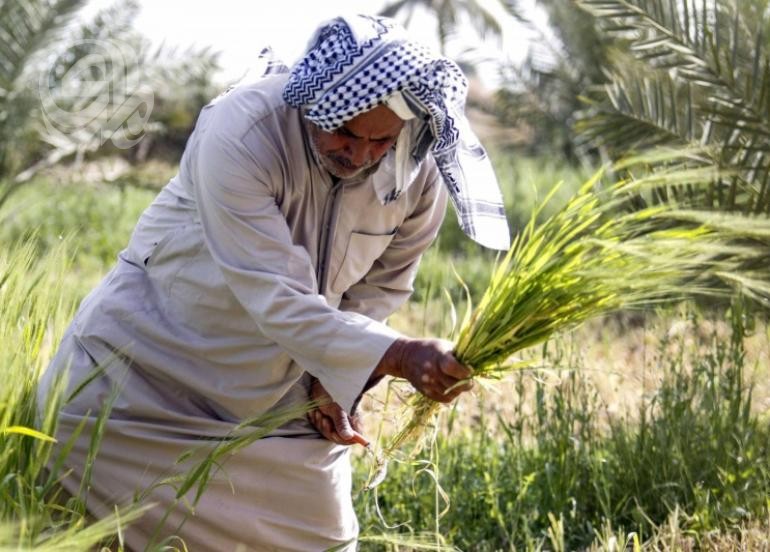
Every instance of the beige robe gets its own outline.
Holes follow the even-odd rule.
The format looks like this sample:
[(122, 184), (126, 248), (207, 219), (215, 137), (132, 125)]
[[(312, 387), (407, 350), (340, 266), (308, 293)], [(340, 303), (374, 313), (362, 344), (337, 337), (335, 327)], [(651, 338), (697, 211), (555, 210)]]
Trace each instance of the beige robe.
[[(67, 463), (74, 471), (64, 485), (76, 492), (96, 414), (115, 386), (121, 389), (109, 418), (92, 477), (87, 506), (98, 516), (112, 511), (114, 504), (130, 502), (135, 493), (174, 471), (175, 461), (184, 451), (201, 446), (201, 438), (223, 437), (241, 420), (307, 400), (307, 374), (317, 377), (342, 408), (350, 409), (380, 358), (398, 334), (381, 322), (410, 295), (420, 255), (435, 237), (445, 210), (446, 196), (433, 160), (425, 160), (413, 184), (400, 198), (383, 207), (377, 199), (369, 176), (335, 184), (314, 158), (300, 113), (284, 104), (281, 95), (285, 74), (233, 89), (204, 108), (186, 148), (178, 173), (141, 217), (126, 249), (120, 253), (116, 266), (82, 304), (40, 388), (43, 397), (56, 376), (70, 366), (70, 390), (98, 365), (108, 365), (104, 374), (86, 387), (62, 412), (59, 438), (62, 443), (85, 416), (88, 422)], [(177, 532), (192, 550), (235, 550), (239, 544), (250, 550), (321, 550), (355, 540), (358, 529), (351, 503), (348, 451), (323, 439), (303, 420), (294, 421), (229, 458), (192, 516), (178, 507), (158, 534), (160, 538)], [(132, 549), (144, 549), (174, 495), (170, 486), (153, 490), (149, 499), (160, 504), (127, 531), (127, 543)]]

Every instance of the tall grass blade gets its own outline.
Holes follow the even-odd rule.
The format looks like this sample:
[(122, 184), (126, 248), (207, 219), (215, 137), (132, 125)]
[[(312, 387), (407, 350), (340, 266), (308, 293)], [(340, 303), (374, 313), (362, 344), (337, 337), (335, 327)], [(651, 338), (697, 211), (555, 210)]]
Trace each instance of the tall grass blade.
[[(506, 363), (509, 358), (520, 350), (539, 344), (590, 319), (622, 309), (641, 308), (702, 296), (726, 297), (737, 291), (766, 304), (770, 298), (770, 268), (766, 243), (770, 223), (767, 219), (755, 221), (724, 215), (712, 218), (709, 213), (684, 209), (671, 202), (635, 211), (624, 208), (633, 197), (657, 187), (662, 180), (705, 188), (716, 176), (712, 168), (673, 169), (601, 187), (602, 171), (593, 176), (562, 209), (538, 225), (534, 215), (494, 273), (488, 287), (471, 316), (465, 320), (456, 339), (455, 356), (474, 371), (474, 379), (500, 375), (507, 368), (522, 368), (522, 362)], [(411, 414), (384, 451), (391, 456), (408, 442), (419, 441), (413, 452), (420, 450), (419, 439), (440, 405), (416, 393), (407, 404)], [(658, 161), (664, 154), (656, 153)]]

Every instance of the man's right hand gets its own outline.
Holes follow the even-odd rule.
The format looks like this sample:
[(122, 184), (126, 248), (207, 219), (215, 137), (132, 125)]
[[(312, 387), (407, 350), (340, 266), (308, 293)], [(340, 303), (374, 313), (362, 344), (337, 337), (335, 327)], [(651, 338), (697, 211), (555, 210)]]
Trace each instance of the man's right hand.
[(408, 339), (400, 338), (395, 341), (383, 356), (375, 371), (374, 376), (389, 375), (406, 379), (420, 392), (432, 400), (444, 403), (449, 402), (472, 387), (472, 381), (464, 381), (472, 375), (472, 370), (458, 362), (452, 353), (452, 342), (436, 339)]

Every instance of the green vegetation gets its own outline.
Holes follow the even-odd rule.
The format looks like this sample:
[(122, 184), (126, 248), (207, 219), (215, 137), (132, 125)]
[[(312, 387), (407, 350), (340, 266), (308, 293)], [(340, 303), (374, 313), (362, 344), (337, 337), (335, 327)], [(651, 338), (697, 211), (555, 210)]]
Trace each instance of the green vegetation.
[[(509, 263), (513, 294), (485, 300), (503, 323), (522, 328), (527, 306), (539, 316), (537, 339), (486, 326), (471, 347), (498, 362), (496, 346), (513, 335), (532, 368), (514, 375), (460, 401), (439, 425), (422, 457), (391, 463), (386, 480), (373, 491), (357, 493), (356, 503), (363, 531), (362, 550), (432, 550), (713, 549), (766, 549), (770, 515), (770, 428), (766, 414), (770, 332), (752, 305), (728, 296), (704, 318), (698, 305), (684, 315), (669, 309), (643, 315), (622, 313), (569, 335), (551, 336), (587, 316), (560, 325), (561, 307), (580, 303), (590, 317), (604, 311), (590, 306), (608, 301), (613, 309), (634, 304), (644, 267), (623, 262), (592, 238), (643, 213), (668, 211), (666, 225), (603, 235), (619, 253), (656, 232), (671, 232), (673, 224), (693, 229), (704, 223), (732, 241), (718, 251), (711, 242), (700, 252), (711, 266), (747, 254), (712, 278), (760, 298), (768, 296), (770, 184), (770, 68), (766, 37), (770, 27), (767, 1), (542, 0), (552, 27), (539, 35), (549, 53), (532, 52), (526, 63), (503, 74), (503, 89), (487, 109), (508, 125), (520, 125), (533, 136), (528, 149), (541, 157), (523, 159), (508, 151), (493, 154), (517, 244)], [(29, 83), (48, 73), (51, 99), (63, 99), (63, 77), (78, 60), (93, 53), (82, 39), (119, 37), (136, 46), (137, 59), (127, 69), (151, 68), (157, 107), (148, 128), (169, 158), (184, 142), (200, 105), (215, 92), (209, 79), (217, 58), (206, 50), (164, 63), (130, 27), (139, 7), (134, 1), (105, 10), (67, 35), (66, 24), (85, 2), (13, 0), (0, 7), (0, 26), (10, 45), (0, 56), (0, 379), (0, 549), (88, 550), (103, 545), (121, 549), (121, 529), (142, 511), (125, 510), (97, 523), (87, 517), (82, 500), (64, 494), (57, 482), (63, 475), (51, 441), (63, 397), (54, 394), (46, 405), (37, 405), (36, 386), (79, 300), (104, 274), (127, 241), (136, 219), (155, 194), (144, 185), (164, 183), (135, 170), (111, 184), (65, 183), (43, 170), (61, 159), (96, 149), (94, 126), (50, 140)], [(478, 302), (491, 280), (497, 256), (481, 250), (462, 235), (450, 210), (437, 243), (424, 258), (412, 301), (392, 322), (407, 333), (451, 336), (469, 293)], [(554, 151), (589, 165), (614, 160), (613, 181), (639, 177), (655, 184), (625, 196), (623, 216), (603, 205), (600, 219), (565, 216), (564, 205), (615, 203), (607, 194), (572, 199), (593, 171), (554, 161)], [(398, 0), (385, 9), (407, 15), (416, 8), (435, 10), (442, 42), (467, 19), (481, 32), (501, 30), (491, 13), (478, 2)], [(195, 498), (225, 455), (260, 435), (250, 432), (205, 452), (195, 468), (159, 483), (176, 485), (180, 498)], [(546, 267), (574, 280), (567, 294), (553, 293), (565, 279), (546, 280)], [(533, 209), (559, 180), (564, 183), (529, 226)], [(357, 455), (358, 485), (364, 485), (371, 460)], [(527, 287), (527, 257), (543, 286)], [(657, 298), (675, 297), (674, 281), (665, 280)], [(586, 255), (564, 245), (581, 232)], [(516, 1), (504, 1), (506, 8), (529, 26)], [(617, 165), (629, 153), (640, 155), (645, 163)], [(617, 288), (596, 288), (589, 272)], [(399, 416), (399, 405), (388, 404), (384, 417)], [(606, 383), (620, 379), (628, 382), (621, 392)], [(149, 140), (130, 156), (145, 158)], [(527, 347), (551, 337), (539, 352)], [(659, 249), (656, 263), (673, 252)], [(499, 272), (495, 282), (505, 282), (509, 272)], [(651, 153), (652, 146), (678, 152)]]
[[(63, 475), (59, 455), (54, 456), (52, 439), (61, 402), (61, 393), (56, 393), (48, 404), (39, 405), (36, 398), (37, 380), (48, 363), (73, 312), (74, 304), (72, 295), (63, 284), (68, 262), (65, 243), (38, 257), (31, 244), (5, 244), (0, 249), (0, 303), (4, 312), (0, 322), (0, 374), (3, 384), (0, 388), (0, 549), (71, 550), (86, 550), (120, 532), (120, 528), (142, 514), (140, 509), (116, 511), (115, 515), (94, 523), (87, 520), (83, 501), (65, 494), (58, 484), (58, 479)], [(38, 423), (36, 413), (38, 408), (40, 412)]]
[(44, 170), (68, 159), (82, 160), (86, 153), (113, 151), (143, 161), (150, 151), (177, 161), (201, 107), (222, 89), (212, 83), (212, 76), (218, 67), (218, 55), (207, 48), (189, 48), (180, 55), (167, 48), (155, 47), (132, 27), (141, 7), (136, 0), (117, 2), (98, 11), (90, 18), (76, 18), (88, 2), (84, 0), (4, 0), (0, 5), (0, 34), (4, 37), (0, 55), (0, 206)]
[[(635, 196), (665, 181), (686, 181), (693, 189), (713, 182), (713, 171), (654, 172), (651, 176), (600, 187), (602, 172), (589, 179), (562, 209), (541, 222), (537, 220), (541, 206), (536, 207), (526, 228), (517, 234), (508, 253), (498, 265), (480, 301), (462, 320), (455, 342), (455, 354), (460, 361), (474, 369), (474, 378), (497, 377), (506, 372), (523, 368), (527, 363), (509, 362), (509, 358), (522, 350), (539, 344), (592, 318), (630, 308), (640, 308), (702, 296), (725, 297), (736, 282), (741, 282), (737, 291), (766, 303), (770, 301), (766, 283), (770, 274), (758, 267), (746, 277), (745, 266), (766, 255), (766, 249), (736, 245), (736, 237), (770, 236), (770, 225), (763, 219), (739, 230), (729, 224), (715, 223), (698, 211), (681, 211), (670, 201), (660, 206), (628, 210)], [(430, 419), (441, 405), (416, 393), (412, 402), (413, 416), (397, 433), (384, 452), (389, 456), (420, 437)], [(679, 160), (675, 157), (668, 160), (675, 165)]]
[[(586, 169), (578, 169), (564, 162), (548, 158), (532, 158), (499, 152), (492, 156), (503, 194), (509, 225), (514, 234), (524, 229), (530, 220), (532, 211), (552, 190), (556, 183), (562, 183), (551, 199), (538, 213), (537, 220), (542, 221), (563, 206), (589, 177), (593, 171)], [(415, 284), (415, 291), (411, 301), (422, 303), (427, 300), (444, 299), (444, 289), (449, 291), (453, 301), (458, 304), (466, 298), (454, 272), (461, 274), (473, 297), (480, 297), (489, 281), (497, 254), (483, 248), (465, 236), (459, 226), (455, 215), (450, 208), (444, 221), (437, 241), (424, 257)], [(448, 257), (452, 263), (446, 263)]]
[[(445, 542), (464, 550), (582, 549), (609, 533), (620, 537), (618, 544), (633, 542), (630, 536), (635, 533), (641, 542), (649, 540), (675, 515), (682, 531), (703, 546), (711, 533), (735, 531), (751, 520), (766, 520), (770, 475), (770, 428), (753, 409), (754, 389), (747, 379), (754, 367), (747, 366), (741, 310), (731, 312), (732, 327), (727, 336), (713, 331), (694, 340), (692, 335), (664, 336), (653, 349), (648, 368), (661, 382), (648, 396), (642, 396), (638, 410), (622, 407), (616, 412), (602, 399), (581, 358), (582, 350), (566, 339), (543, 348), (542, 361), (552, 367), (545, 371), (515, 375), (510, 397), (497, 397), (494, 404), (481, 403), (471, 424), (457, 409), (449, 412), (445, 432), (439, 432), (430, 455), (434, 465), (428, 466), (421, 462), (392, 464), (389, 475), (376, 495), (359, 495), (357, 504), (362, 525), (374, 533), (384, 530), (380, 516), (404, 535), (437, 527)], [(435, 492), (434, 474), (439, 480), (449, 504)], [(363, 458), (358, 469), (364, 474), (369, 465)], [(443, 516), (436, 522), (436, 512), (446, 508)]]
[[(757, 409), (768, 393), (753, 390), (750, 379), (756, 366), (745, 357), (743, 315), (729, 318), (732, 338), (716, 332), (694, 340), (667, 336), (664, 328), (647, 332), (661, 340), (647, 360), (651, 381), (661, 378), (660, 385), (638, 388), (635, 408), (623, 408), (624, 398), (598, 395), (595, 382), (610, 376), (585, 363), (585, 348), (592, 343), (623, 341), (623, 335), (611, 324), (594, 326), (596, 334), (551, 342), (540, 359), (549, 369), (517, 375), (500, 396), (480, 392), (477, 405), (468, 400), (452, 413), (426, 456), (407, 463), (391, 463), (389, 475), (377, 490), (358, 494), (356, 502), (365, 536), (362, 549), (413, 549), (416, 541), (435, 548), (437, 542), (464, 550), (564, 549), (637, 539), (663, 547), (690, 539), (705, 545), (716, 539), (746, 539), (767, 516), (768, 426)], [(47, 405), (49, 414), (42, 426), (34, 423), (36, 377), (48, 362), (76, 302), (99, 279), (128, 239), (134, 220), (152, 197), (152, 192), (112, 186), (64, 186), (42, 181), (16, 194), (0, 213), (4, 221), (0, 235), (3, 311), (0, 329), (4, 346), (3, 379), (13, 384), (2, 388), (0, 416), (5, 433), (0, 442), (3, 545), (41, 546), (53, 538), (72, 538), (76, 549), (86, 549), (128, 522), (130, 513), (95, 526), (83, 517), (82, 504), (57, 492), (56, 475), (41, 470), (50, 453), (50, 443), (12, 428), (28, 428), (52, 434), (55, 404)], [(448, 304), (434, 282), (435, 294), (420, 286), (415, 301), (397, 318), (405, 332), (448, 334)], [(439, 278), (458, 298), (464, 295), (454, 277), (443, 270), (451, 262), (460, 267), (467, 250), (451, 253), (433, 247), (417, 286)], [(526, 160), (511, 164), (511, 174), (533, 174), (538, 161)], [(623, 357), (606, 353), (604, 361), (608, 371), (625, 371)], [(363, 485), (370, 460), (358, 458), (358, 486)], [(755, 327), (767, 355), (766, 328)], [(400, 528), (388, 530), (375, 511), (375, 497), (385, 522)]]
[(594, 15), (605, 37), (619, 46), (610, 51), (605, 68), (611, 77), (609, 82), (593, 94), (578, 126), (585, 140), (604, 148), (614, 157), (663, 145), (671, 147), (708, 146), (698, 158), (691, 159), (689, 163), (729, 169), (728, 175), (715, 181), (711, 187), (693, 194), (677, 188), (667, 190), (680, 201), (714, 210), (769, 215), (770, 211), (769, 179), (770, 75), (766, 37), (770, 25), (767, 2), (711, 2), (700, 5), (689, 1), (658, 3), (641, 0), (578, 0), (578, 4)]

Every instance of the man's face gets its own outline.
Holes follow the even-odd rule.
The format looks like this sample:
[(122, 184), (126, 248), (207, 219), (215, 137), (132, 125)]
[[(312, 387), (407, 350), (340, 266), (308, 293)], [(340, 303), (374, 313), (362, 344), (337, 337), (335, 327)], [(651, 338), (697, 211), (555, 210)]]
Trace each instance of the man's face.
[(351, 179), (376, 165), (394, 144), (402, 128), (404, 123), (394, 112), (384, 105), (380, 105), (368, 111), (360, 114), (332, 132), (326, 132), (311, 123), (310, 128), (311, 141), (323, 167), (334, 176), (343, 179)]

